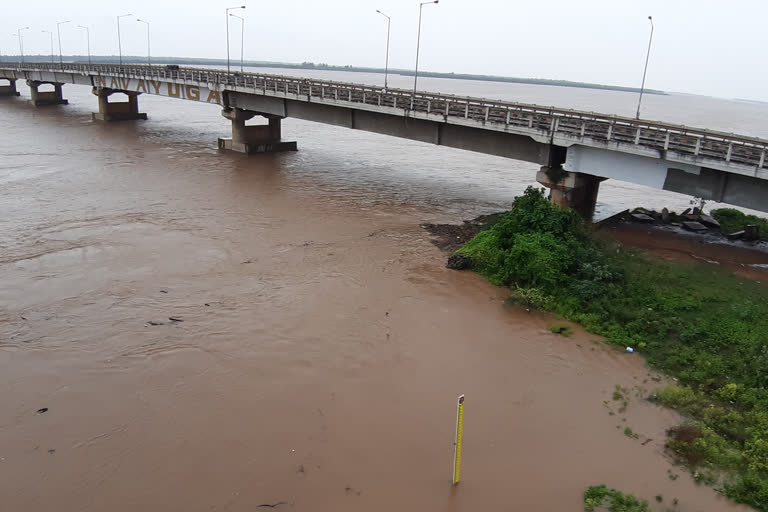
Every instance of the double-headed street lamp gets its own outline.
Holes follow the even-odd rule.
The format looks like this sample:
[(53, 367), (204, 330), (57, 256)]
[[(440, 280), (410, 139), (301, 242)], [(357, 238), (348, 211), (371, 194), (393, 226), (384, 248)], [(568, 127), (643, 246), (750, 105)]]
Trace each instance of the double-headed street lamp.
[(19, 43), (20, 55), (21, 63), (24, 63), (23, 42), (23, 37), (21, 33), (24, 30), (28, 30), (31, 28), (29, 27), (25, 27), (21, 28), (18, 28), (17, 31), (16, 37), (18, 37)]
[(71, 20), (66, 20), (68, 21), (57, 22), (57, 26), (58, 44), (59, 48), (60, 66), (64, 67), (63, 66), (62, 50), (61, 45), (60, 30), (60, 26), (63, 24), (69, 23), (70, 21)]
[(226, 28), (227, 34), (226, 32), (227, 46), (227, 73), (231, 72), (230, 71), (230, 57), (229, 24), (229, 11), (237, 9), (244, 9), (247, 7), (245, 5), (226, 8)]
[(416, 61), (414, 77), (414, 95), (415, 97), (417, 87), (418, 69), (419, 56), (420, 38), (422, 11), (423, 6), (429, 4), (438, 4), (439, 0), (435, 0), (431, 1), (425, 2), (420, 3), (419, 10), (419, 14), (418, 33), (417, 38)]
[(121, 66), (122, 64), (122, 57), (121, 42), (120, 23), (120, 19), (123, 17), (132, 16), (132, 14), (128, 13), (130, 14), (119, 15), (116, 17), (117, 21), (118, 42), (119, 50), (119, 62)]
[(245, 19), (242, 17), (231, 13), (228, 15), (237, 18), (241, 20), (241, 56), (240, 60), (241, 74), (243, 71), (243, 63), (244, 41), (244, 27)]
[(640, 92), (637, 111), (636, 115), (636, 119), (640, 120), (640, 111), (646, 77), (647, 70), (651, 47), (653, 35), (654, 27), (652, 16), (648, 16), (651, 26), (649, 41), (646, 59), (642, 82)]
[(89, 28), (87, 26), (79, 25), (78, 26), (78, 27), (86, 30), (87, 38), (87, 50), (88, 60), (89, 66), (91, 63), (90, 42)]
[(53, 64), (55, 63), (54, 50), (53, 34), (52, 31), (44, 30), (44, 29), (40, 32), (47, 33), (48, 33), (50, 37), (51, 55), (51, 63)]
[(387, 28), (387, 39), (386, 48), (385, 71), (385, 80), (384, 89), (387, 90), (388, 66), (388, 59), (390, 39), (390, 32), (391, 20), (390, 16), (389, 16), (377, 9), (376, 12), (387, 18), (388, 23)]
[(148, 63), (151, 67), (150, 46), (150, 25), (147, 21), (140, 19), (137, 18), (137, 22), (145, 24), (147, 28), (147, 45)]

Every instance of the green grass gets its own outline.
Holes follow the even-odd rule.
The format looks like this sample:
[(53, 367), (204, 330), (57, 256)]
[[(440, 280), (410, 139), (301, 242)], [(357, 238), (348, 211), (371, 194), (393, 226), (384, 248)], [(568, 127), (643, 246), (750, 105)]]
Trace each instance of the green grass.
[(723, 208), (725, 209), (715, 209), (710, 212), (712, 216), (720, 223), (722, 232), (727, 233), (731, 233), (744, 230), (746, 226), (750, 224), (757, 225), (759, 228), (761, 240), (768, 240), (768, 219), (759, 217), (752, 215), (747, 215), (740, 211), (735, 209)]
[(651, 512), (647, 501), (639, 499), (632, 495), (628, 495), (617, 490), (608, 488), (604, 485), (589, 487), (584, 494), (584, 512), (594, 512), (600, 508), (606, 509), (610, 512)]
[(705, 481), (713, 481), (712, 471), (724, 471), (723, 493), (762, 512), (768, 512), (768, 295), (766, 287), (711, 266), (662, 262), (589, 234), (576, 213), (551, 205), (540, 190), (530, 188), (516, 200), (513, 209), (500, 216), (497, 223), (480, 233), (457, 252), (470, 258), (472, 268), (496, 284), (510, 287), (514, 299), (529, 306), (553, 311), (620, 346), (634, 346), (653, 367), (678, 378), (681, 386), (659, 391), (659, 402), (687, 413), (702, 435), (692, 438), (670, 439), (670, 447)]

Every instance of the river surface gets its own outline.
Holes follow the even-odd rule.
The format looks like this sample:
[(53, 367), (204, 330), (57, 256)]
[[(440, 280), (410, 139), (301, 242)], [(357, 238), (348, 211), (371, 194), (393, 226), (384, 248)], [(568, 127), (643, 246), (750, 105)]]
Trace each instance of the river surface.
[[(109, 124), (90, 121), (97, 100), (86, 87), (66, 86), (70, 106), (34, 109), (21, 98), (0, 101), (0, 386), (0, 511), (251, 511), (258, 510), (349, 511), (580, 511), (584, 488), (603, 483), (652, 500), (656, 494), (679, 499), (681, 511), (741, 510), (693, 481), (664, 455), (664, 431), (680, 418), (639, 398), (656, 384), (640, 357), (605, 347), (581, 331), (566, 339), (546, 330), (551, 317), (504, 307), (505, 293), (474, 274), (445, 270), (445, 255), (432, 245), (422, 222), (452, 222), (508, 207), (512, 198), (535, 180), (534, 165), (290, 119), (284, 122), (283, 136), (298, 140), (299, 152), (248, 157), (217, 152), (215, 138), (227, 135), (228, 123), (213, 106), (144, 95), (139, 100), (147, 122)], [(626, 93), (424, 79), (424, 88), (582, 108), (632, 113), (634, 97)], [(648, 97), (649, 112), (679, 102), (680, 121), (697, 116), (690, 102), (701, 106), (700, 125), (712, 120), (759, 135), (766, 107), (686, 96)], [(604, 212), (632, 205), (686, 207), (689, 197), (606, 181), (599, 198)], [(450, 486), (457, 395), (466, 394), (462, 484)], [(617, 384), (632, 389), (628, 411), (621, 415), (611, 397)], [(322, 73), (327, 78), (373, 82), (380, 76)], [(636, 440), (623, 435), (627, 425), (641, 436)]]

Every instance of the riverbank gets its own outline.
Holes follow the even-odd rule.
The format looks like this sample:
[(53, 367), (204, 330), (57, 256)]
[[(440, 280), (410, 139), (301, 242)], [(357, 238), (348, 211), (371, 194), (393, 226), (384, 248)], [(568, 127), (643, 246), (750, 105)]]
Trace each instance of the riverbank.
[(449, 258), (449, 268), (471, 268), (489, 279), (492, 283), (509, 287), (514, 300), (532, 308), (550, 310), (584, 326), (588, 331), (605, 336), (608, 342), (641, 352), (651, 366), (679, 379), (683, 387), (667, 387), (651, 395), (662, 404), (673, 407), (690, 416), (692, 423), (671, 431), (667, 447), (689, 466), (695, 479), (718, 486), (727, 497), (761, 511), (768, 510), (768, 395), (764, 340), (768, 335), (768, 304), (765, 285), (738, 277), (705, 257), (696, 256), (707, 263), (689, 264), (662, 260), (590, 234), (573, 211), (554, 208), (538, 189), (529, 188), (523, 196), (518, 197), (512, 210), (498, 217), (497, 222), (481, 230)]

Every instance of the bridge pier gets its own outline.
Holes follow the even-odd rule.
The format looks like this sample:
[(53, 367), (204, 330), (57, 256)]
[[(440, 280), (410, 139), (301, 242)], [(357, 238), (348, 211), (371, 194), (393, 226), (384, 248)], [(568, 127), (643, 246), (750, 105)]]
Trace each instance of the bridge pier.
[[(147, 119), (147, 114), (138, 112), (138, 99), (139, 92), (128, 91), (94, 87), (91, 92), (98, 97), (99, 112), (92, 114), (92, 120), (109, 121), (115, 121)], [(123, 102), (109, 101), (109, 96), (115, 93), (122, 93), (126, 95), (128, 100)]]
[(564, 208), (571, 208), (580, 214), (585, 220), (589, 220), (593, 217), (598, 195), (600, 182), (607, 179), (583, 173), (565, 171), (560, 167), (552, 167), (544, 166), (537, 174), (537, 181), (541, 184), (550, 189), (550, 201)]
[[(282, 141), (281, 136), (281, 123), (283, 117), (234, 108), (224, 108), (221, 115), (232, 121), (232, 138), (218, 138), (218, 149), (230, 150), (248, 154), (269, 152), (292, 151), (297, 150), (297, 145), (295, 141)], [(268, 124), (246, 126), (245, 122), (257, 115), (263, 116), (268, 120)]]
[(0, 77), (0, 80), (4, 80), (9, 83), (5, 85), (0, 85), (0, 97), (7, 97), (20, 96), (20, 94), (17, 90), (16, 85), (16, 79)]
[[(31, 96), (30, 102), (36, 107), (48, 105), (64, 105), (68, 104), (68, 100), (64, 99), (63, 96), (62, 89), (63, 83), (43, 81), (27, 80), (27, 84), (30, 88)], [(39, 87), (46, 84), (52, 85), (55, 89), (52, 91), (39, 91)]]

